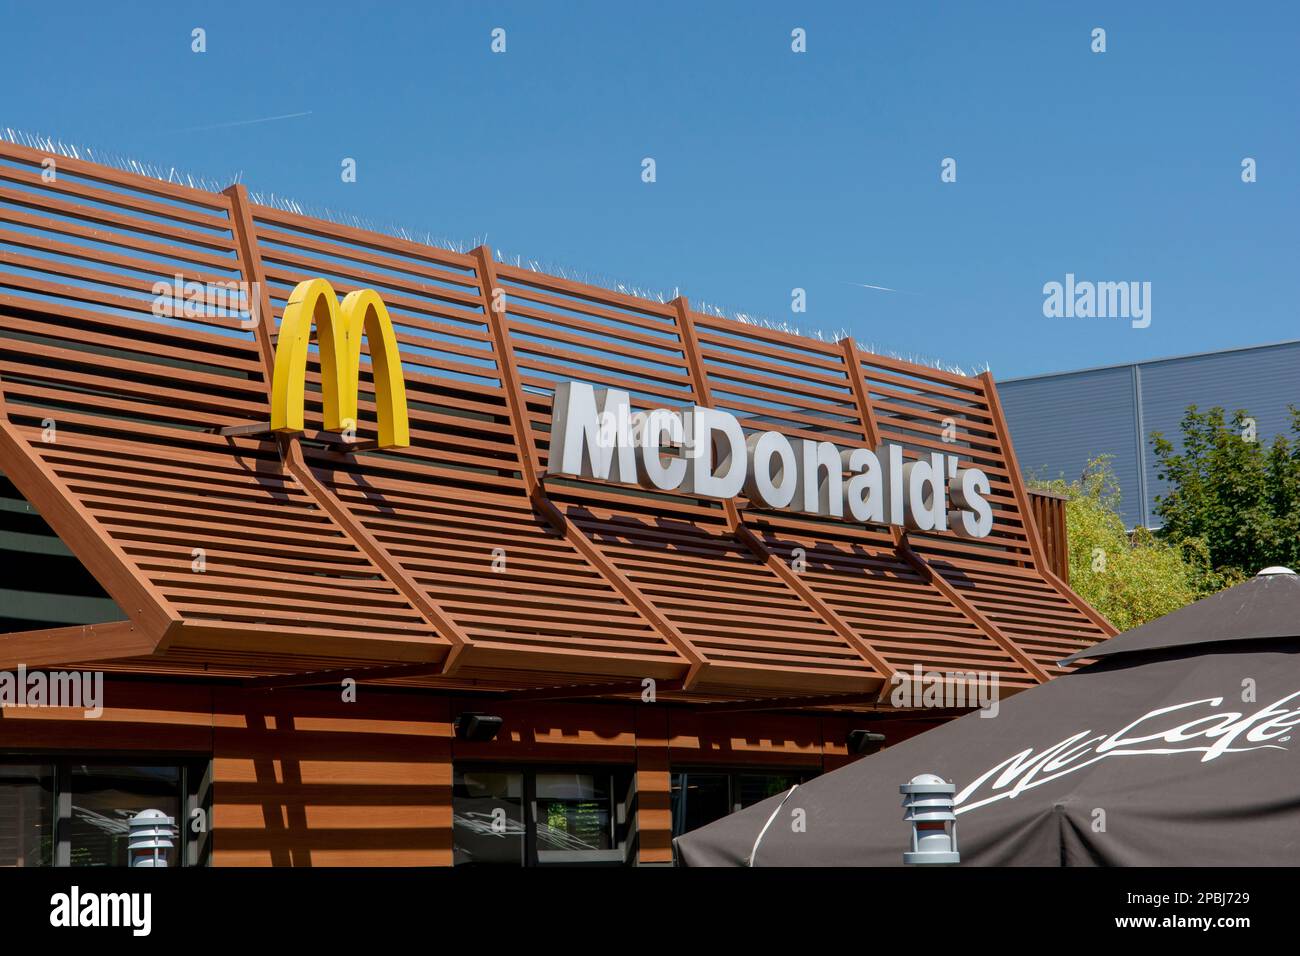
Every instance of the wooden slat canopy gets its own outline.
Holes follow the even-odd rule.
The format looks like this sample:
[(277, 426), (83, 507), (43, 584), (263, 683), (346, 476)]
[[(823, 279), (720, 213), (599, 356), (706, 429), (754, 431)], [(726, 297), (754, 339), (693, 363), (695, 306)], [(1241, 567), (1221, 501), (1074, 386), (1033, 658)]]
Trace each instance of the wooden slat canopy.
[[(251, 203), (243, 187), (208, 193), (14, 145), (0, 144), (0, 467), (127, 614), (128, 623), (0, 638), (0, 663), (41, 643), (45, 662), (96, 658), (102, 666), (147, 673), (267, 675), (415, 664), (414, 681), (430, 686), (523, 687), (658, 678), (689, 694), (739, 697), (874, 693), (898, 670), (994, 671), (1012, 689), (1047, 679), (1060, 658), (1114, 632), (1050, 570), (989, 376), (964, 377), (863, 352), (848, 340), (831, 344), (695, 312), (684, 299), (664, 304), (500, 263), (484, 248), (465, 255)], [(836, 522), (760, 508), (559, 478), (546, 473), (552, 389), (567, 379), (628, 390), (635, 409), (698, 403), (724, 409), (757, 426), (852, 447), (896, 441), (912, 455), (957, 449), (993, 481), (994, 534), (979, 541)], [(296, 283), (325, 277), (340, 294), (373, 287), (390, 309), (402, 353), (411, 423), (410, 448), (346, 452), (320, 436), (319, 364), (309, 361), (307, 431), (300, 437), (257, 433), (269, 417), (268, 392), (278, 320)], [(251, 283), (246, 302), (213, 298), (201, 314), (157, 315), (157, 285)], [(373, 385), (363, 364), (360, 439), (374, 439)], [(58, 176), (41, 176), (51, 157)]]

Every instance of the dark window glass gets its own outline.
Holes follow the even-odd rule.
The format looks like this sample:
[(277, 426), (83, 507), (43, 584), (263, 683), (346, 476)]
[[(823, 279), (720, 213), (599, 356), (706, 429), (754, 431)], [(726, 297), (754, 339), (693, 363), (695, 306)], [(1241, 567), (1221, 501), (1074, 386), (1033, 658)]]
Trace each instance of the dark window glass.
[[(159, 810), (176, 822), (180, 815), (180, 771), (177, 767), (85, 765), (71, 767), (71, 818), (69, 822), (70, 863), (74, 866), (129, 866), (128, 847), (129, 820), (136, 814), (147, 809)], [(179, 865), (178, 838), (173, 827), (173, 847), (164, 854), (169, 868)]]
[(522, 865), (524, 858), (523, 777), (522, 773), (486, 771), (458, 771), (454, 774), (453, 813), (454, 865), (493, 864)]
[(524, 865), (626, 865), (631, 837), (628, 810), (631, 804), (632, 775), (631, 771), (554, 768), (518, 771), (488, 767), (455, 767), (453, 801), (453, 861), (455, 865), (488, 864)]
[(613, 816), (611, 781), (608, 776), (578, 773), (539, 773), (536, 777), (536, 828), (539, 859), (545, 863), (547, 853), (606, 850), (614, 849)]
[(688, 832), (731, 813), (729, 775), (721, 773), (703, 773), (691, 772), (673, 774), (672, 791), (674, 834), (678, 835)]
[(742, 773), (735, 776), (735, 809), (742, 809), (773, 796), (785, 793), (804, 779), (801, 775), (785, 774), (766, 774)]
[(52, 765), (0, 764), (0, 867), (48, 866), (53, 863), (54, 783), (54, 769)]
[(672, 774), (672, 807), (674, 836), (685, 833), (768, 798), (788, 791), (809, 778), (807, 773), (783, 773), (696, 771), (685, 771)]

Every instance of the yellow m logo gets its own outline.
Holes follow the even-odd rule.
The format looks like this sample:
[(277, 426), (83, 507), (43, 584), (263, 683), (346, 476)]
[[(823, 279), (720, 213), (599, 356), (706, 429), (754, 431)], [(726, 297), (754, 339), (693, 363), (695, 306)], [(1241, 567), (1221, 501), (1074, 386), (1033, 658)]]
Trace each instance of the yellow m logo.
[(325, 430), (337, 432), (356, 425), (362, 336), (369, 341), (379, 433), (379, 448), (409, 447), (409, 425), (404, 380), (396, 336), (387, 310), (378, 293), (369, 289), (351, 292), (339, 303), (328, 280), (313, 279), (301, 282), (292, 290), (280, 324), (273, 371), (271, 428), (279, 433), (304, 431), (305, 374), (312, 326), (317, 327)]

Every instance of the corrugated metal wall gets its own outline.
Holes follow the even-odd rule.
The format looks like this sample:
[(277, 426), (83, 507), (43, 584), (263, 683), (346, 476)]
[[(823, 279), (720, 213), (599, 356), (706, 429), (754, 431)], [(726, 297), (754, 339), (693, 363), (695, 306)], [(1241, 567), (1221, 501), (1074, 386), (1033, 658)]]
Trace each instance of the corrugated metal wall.
[[(1176, 443), (1180, 433), (1179, 424), (1188, 405), (1196, 403), (1202, 410), (1221, 405), (1230, 414), (1238, 409), (1245, 409), (1257, 421), (1257, 437), (1270, 443), (1274, 436), (1289, 429), (1288, 404), (1300, 405), (1300, 341), (1272, 347), (1226, 352), (1142, 364), (1140, 368), (1144, 422), (1147, 434), (1157, 430)], [(1148, 444), (1146, 462), (1148, 494), (1154, 507), (1154, 496), (1163, 491), (1163, 483), (1158, 480), (1156, 462)], [(1159, 520), (1152, 510), (1149, 523), (1158, 524)]]
[[(1154, 498), (1163, 491), (1149, 437), (1156, 430), (1178, 443), (1180, 421), (1190, 403), (1206, 409), (1219, 405), (1229, 413), (1244, 408), (1256, 421), (1259, 440), (1266, 442), (1289, 428), (1288, 404), (1300, 405), (1300, 343), (1295, 342), (1167, 359), (1084, 371), (999, 382), (999, 390), (1021, 467), (1027, 477), (1076, 477), (1088, 459), (1104, 453), (1115, 454), (1114, 466), (1123, 491), (1122, 510), (1127, 524), (1158, 525)], [(1144, 439), (1140, 448), (1136, 438), (1139, 427)]]
[(1124, 366), (1009, 382), (998, 386), (1020, 468), (1027, 478), (1078, 478), (1088, 460), (1102, 454), (1113, 455), (1113, 463), (1123, 494), (1123, 509), (1127, 520), (1140, 511), (1139, 472), (1137, 458), (1136, 405), (1131, 367)]

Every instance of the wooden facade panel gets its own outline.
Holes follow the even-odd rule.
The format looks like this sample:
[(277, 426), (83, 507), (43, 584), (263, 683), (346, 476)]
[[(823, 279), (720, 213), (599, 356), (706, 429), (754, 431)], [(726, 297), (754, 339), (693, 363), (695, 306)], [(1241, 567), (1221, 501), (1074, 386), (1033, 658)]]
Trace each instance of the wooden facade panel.
[(68, 708), (43, 708), (7, 707), (0, 709), (0, 751), (16, 752), (51, 750), (91, 753), (103, 750), (106, 745), (115, 750), (203, 755), (210, 752), (212, 744), (212, 688), (203, 685), (105, 680), (103, 684), (103, 714), (93, 719), (80, 710)]
[(765, 538), (770, 550), (788, 563), (796, 563), (795, 548), (802, 549), (798, 559), (807, 569), (801, 573), (815, 592), (861, 633), (895, 670), (905, 671), (918, 664), (925, 670), (977, 670), (998, 672), (1002, 678), (1017, 683), (1031, 683), (1013, 657), (995, 643), (914, 568), (891, 549), (878, 549), (867, 541), (856, 541), (837, 532), (816, 538), (777, 532), (774, 528)]
[(422, 588), (465, 630), (474, 643), (463, 664), (472, 667), (482, 648), (514, 648), (520, 655), (549, 650), (587, 648), (593, 658), (625, 659), (627, 676), (639, 676), (647, 665), (681, 665), (681, 657), (566, 539), (544, 527), (519, 488), (515, 493), (485, 493), (481, 502), (450, 498), (395, 477), (390, 483), (379, 465), (362, 474), (337, 472), (320, 476)]
[[(800, 581), (891, 673), (919, 666), (924, 669), (992, 671), (1015, 686), (1026, 686), (1039, 680), (1006, 646), (1008, 637), (991, 633), (987, 622), (973, 616), (931, 578), (898, 529), (874, 528), (768, 510), (748, 501), (737, 507), (734, 522), (755, 528), (765, 550), (799, 574)], [(680, 319), (698, 343), (700, 388), (712, 403), (756, 424), (811, 441), (831, 441), (841, 447), (875, 447), (887, 440), (903, 444), (905, 456), (914, 457), (924, 452), (906, 443), (910, 435), (892, 430), (873, 397), (863, 366), (870, 361), (849, 342), (832, 345), (681, 309)], [(951, 395), (976, 394), (963, 378), (948, 376), (966, 392), (944, 386)], [(951, 450), (967, 454), (981, 442), (963, 442), (961, 433)], [(914, 408), (931, 398), (924, 388), (931, 381), (922, 375)], [(988, 553), (991, 545), (981, 542), (971, 548), (974, 553)]]
[[(443, 681), (513, 678), (524, 687), (546, 675), (684, 678), (696, 692), (753, 693), (870, 690), (909, 666), (992, 670), (1017, 687), (1043, 679), (1052, 660), (1108, 633), (1108, 626), (1050, 572), (990, 383), (695, 311), (498, 262), (483, 248), (467, 254), (255, 204), (239, 186), (218, 195), (60, 158), (57, 187), (40, 181), (41, 152), (0, 144), (0, 442), (20, 467), (2, 464), (141, 629), (157, 636), (167, 667), (217, 668), (232, 676), (402, 661), (441, 664)], [(729, 410), (751, 426), (851, 447), (898, 441), (910, 456), (951, 451), (981, 466), (992, 479), (995, 533), (980, 541), (826, 522), (734, 504), (547, 476), (551, 392), (568, 379), (628, 391), (635, 409), (698, 404)], [(327, 278), (338, 295), (373, 287), (387, 302), (401, 350), (413, 439), (409, 449), (346, 451), (322, 434), (319, 355), (309, 350), (304, 436), (266, 435), (268, 381), (280, 319), (292, 288), (305, 278)], [(374, 376), (362, 361), (358, 439), (374, 439)]]
[(1068, 584), (1070, 579), (1068, 538), (1066, 527), (1066, 498), (1062, 495), (1037, 489), (1029, 489), (1029, 499), (1032, 515), (1042, 540), (1049, 567), (1062, 582)]
[[(453, 755), (457, 761), (493, 762), (503, 760), (579, 764), (587, 762), (633, 764), (637, 745), (636, 704), (587, 704), (552, 701), (543, 708), (525, 701), (515, 702), (507, 700), (490, 703), (490, 713), (503, 717), (503, 724), (496, 740), (490, 742), (452, 741)], [(451, 709), (481, 710), (485, 705), (462, 701)]]
[(692, 641), (715, 673), (727, 665), (738, 671), (752, 665), (754, 681), (765, 682), (761, 667), (781, 666), (804, 671), (811, 679), (852, 689), (869, 686), (881, 676), (867, 661), (782, 582), (764, 563), (742, 546), (724, 526), (709, 527), (699, 522), (672, 522), (657, 518), (590, 511), (574, 519), (616, 565), (621, 568)]
[[(469, 644), (458, 664), (468, 670), (494, 665), (503, 650), (512, 654), (520, 669), (551, 669), (561, 657), (573, 673), (668, 676), (685, 670), (681, 656), (570, 543), (541, 520), (532, 506), (487, 325), (484, 289), (472, 258), (419, 249), (256, 207), (259, 238), (272, 240), (272, 305), (278, 316), (293, 282), (323, 274), (341, 295), (362, 280), (376, 288), (389, 304), (414, 388), (409, 389), (413, 444), (403, 455), (360, 455), (350, 462), (312, 452), (308, 457), (318, 477), (417, 588), (460, 627)], [(306, 248), (328, 260), (283, 252), (290, 247)], [(477, 374), (468, 374), (463, 364), (481, 358)], [(363, 383), (363, 411), (369, 385)], [(426, 369), (438, 379), (423, 380)]]
[(672, 862), (673, 821), (672, 817), (671, 758), (669, 748), (669, 720), (666, 708), (638, 707), (635, 712), (637, 744), (635, 758), (636, 841), (638, 848), (638, 862), (644, 865), (667, 864)]
[(344, 702), (338, 692), (248, 692), (232, 689), (217, 692), (213, 753), (213, 865), (449, 865), (451, 836), (450, 716), (446, 698), (362, 690), (355, 703)]
[[(847, 731), (860, 727), (884, 731), (891, 745), (935, 723), (927, 719), (875, 721), (869, 716), (697, 712), (667, 703), (592, 704), (474, 699), (363, 688), (355, 703), (344, 702), (336, 690), (252, 692), (225, 685), (111, 680), (105, 682), (103, 717), (88, 720), (78, 712), (7, 708), (0, 712), (0, 749), (10, 753), (63, 754), (212, 758), (212, 863), (218, 866), (445, 866), (451, 863), (453, 767), (479, 765), (621, 768), (635, 774), (634, 829), (641, 864), (671, 861), (671, 773), (692, 767), (781, 768), (817, 773), (845, 764)], [(451, 720), (463, 710), (486, 710), (505, 718), (496, 741), (472, 744), (454, 739)]]
[(773, 714), (707, 714), (672, 713), (669, 718), (669, 746), (671, 758), (675, 763), (722, 764), (740, 764), (761, 754), (764, 764), (769, 762), (819, 771), (824, 743), (821, 718), (813, 716), (796, 716)]
[(817, 441), (830, 441), (845, 447), (863, 445), (864, 425), (841, 347), (811, 339), (799, 339), (719, 317), (693, 312), (688, 318), (696, 327), (703, 373), (712, 405), (731, 412), (751, 427), (776, 430), (791, 437)]
[[(248, 265), (237, 249), (230, 198), (177, 187), (160, 191), (143, 179), (60, 158), (57, 184), (45, 184), (27, 168), (40, 163), (33, 151), (8, 146), (0, 155), (0, 178), (14, 185), (0, 196), (6, 220), (18, 227), (0, 260), (0, 394), (11, 438), (47, 485), (28, 489), (29, 497), (44, 511), (52, 494), (72, 500), (87, 537), (101, 541), (146, 587), (159, 615), (207, 628), (260, 626), (272, 644), (278, 635), (328, 636), (335, 653), (350, 640), (384, 653), (372, 636), (445, 647), (433, 628), (286, 472), (275, 443), (213, 434), (221, 426), (255, 423), (267, 415), (264, 356), (249, 318)], [(107, 590), (135, 618), (147, 610), (108, 579)], [(66, 525), (61, 529), (80, 558), (98, 563)]]
[(546, 467), (550, 421), (548, 396), (559, 382), (573, 380), (627, 391), (634, 409), (688, 406), (694, 399), (692, 383), (671, 308), (661, 303), (595, 288), (503, 263), (495, 264), (497, 287), (504, 303), (503, 321), (515, 364), (528, 399), (530, 431), (541, 467)]

